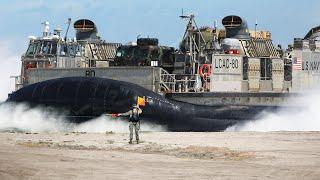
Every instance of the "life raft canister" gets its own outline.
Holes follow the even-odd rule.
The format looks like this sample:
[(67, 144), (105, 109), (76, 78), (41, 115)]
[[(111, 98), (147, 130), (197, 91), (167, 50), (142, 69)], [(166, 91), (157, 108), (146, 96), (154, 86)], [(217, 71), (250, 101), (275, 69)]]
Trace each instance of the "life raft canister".
[(200, 76), (204, 78), (205, 79), (209, 76), (211, 75), (212, 69), (210, 64), (205, 64), (201, 65), (201, 66), (199, 70), (199, 72)]

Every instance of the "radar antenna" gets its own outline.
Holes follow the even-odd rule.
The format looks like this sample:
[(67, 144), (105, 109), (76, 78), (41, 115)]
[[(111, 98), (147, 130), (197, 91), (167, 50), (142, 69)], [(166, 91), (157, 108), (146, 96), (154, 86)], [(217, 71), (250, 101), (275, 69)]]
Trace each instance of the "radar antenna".
[(181, 16), (178, 16), (183, 19), (188, 18), (190, 17), (185, 15), (184, 14), (184, 9), (182, 7), (182, 11)]

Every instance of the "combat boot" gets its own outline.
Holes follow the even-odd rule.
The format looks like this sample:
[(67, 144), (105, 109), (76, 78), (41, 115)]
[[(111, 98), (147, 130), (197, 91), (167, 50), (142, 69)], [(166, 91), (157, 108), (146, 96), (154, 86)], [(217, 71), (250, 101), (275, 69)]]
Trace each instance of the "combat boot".
[(130, 139), (129, 144), (133, 144), (132, 139)]

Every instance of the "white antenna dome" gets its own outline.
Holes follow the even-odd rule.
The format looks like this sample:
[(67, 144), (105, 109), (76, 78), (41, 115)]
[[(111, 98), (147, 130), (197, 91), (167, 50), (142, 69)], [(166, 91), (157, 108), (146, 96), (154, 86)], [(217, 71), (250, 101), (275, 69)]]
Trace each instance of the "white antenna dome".
[(49, 26), (49, 22), (47, 21), (46, 21), (42, 23), (44, 25), (43, 30), (43, 37), (45, 37), (49, 35), (49, 30), (50, 30)]

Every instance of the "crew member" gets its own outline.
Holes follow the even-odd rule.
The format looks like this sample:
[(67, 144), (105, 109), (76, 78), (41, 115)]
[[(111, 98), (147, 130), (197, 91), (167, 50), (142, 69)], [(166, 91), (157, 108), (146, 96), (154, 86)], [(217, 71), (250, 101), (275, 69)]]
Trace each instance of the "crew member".
[(130, 139), (129, 144), (132, 144), (133, 136), (133, 129), (135, 129), (136, 141), (138, 145), (139, 143), (139, 139), (140, 121), (140, 115), (142, 112), (138, 105), (134, 105), (132, 109), (129, 111), (125, 113), (116, 114), (119, 116), (129, 116), (129, 123)]

